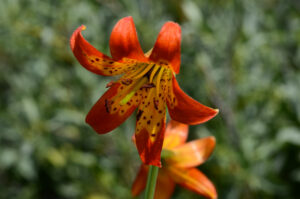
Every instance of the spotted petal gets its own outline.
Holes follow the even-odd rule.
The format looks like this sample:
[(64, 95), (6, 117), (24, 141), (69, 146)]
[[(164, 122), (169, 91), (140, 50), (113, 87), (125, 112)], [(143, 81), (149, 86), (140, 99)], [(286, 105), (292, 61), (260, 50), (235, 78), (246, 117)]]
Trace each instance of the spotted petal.
[(135, 139), (136, 137), (136, 145), (141, 158), (144, 164), (148, 164), (157, 166), (161, 166), (160, 157), (163, 143), (165, 128), (165, 117), (166, 106), (162, 99), (163, 98), (157, 98), (156, 92), (155, 88), (144, 88), (142, 93), (138, 94), (142, 96), (141, 102), (138, 108), (137, 117)]
[(215, 139), (213, 136), (209, 136), (211, 137), (208, 137), (192, 141), (180, 146), (173, 149), (172, 148), (173, 155), (165, 161), (169, 164), (176, 167), (189, 168), (198, 166), (207, 160), (208, 158), (211, 154), (214, 148), (215, 144)]
[(173, 167), (168, 168), (168, 170), (174, 181), (184, 187), (199, 194), (211, 199), (216, 199), (217, 195), (216, 190), (212, 182), (200, 171), (194, 168), (188, 169), (184, 169)]
[(176, 99), (175, 103), (168, 101), (167, 102), (169, 113), (172, 119), (177, 121), (183, 123), (191, 125), (200, 124), (205, 122), (211, 119), (219, 113), (218, 109), (213, 109), (203, 105), (190, 97), (182, 91), (178, 84), (178, 83), (174, 76), (172, 79), (173, 81), (173, 91), (175, 99), (174, 100)]
[(129, 117), (139, 104), (139, 100), (138, 96), (133, 96), (130, 100), (123, 104), (122, 100), (130, 91), (130, 85), (124, 85), (118, 82), (113, 84), (111, 88), (102, 96), (92, 108), (86, 117), (86, 121), (89, 125), (93, 127), (96, 132), (100, 134), (106, 133), (112, 130), (118, 126), (122, 123)]
[(85, 29), (85, 25), (84, 27), (83, 25), (76, 29), (72, 35), (70, 40), (70, 44), (72, 51), (77, 59), (83, 67), (84, 67), (88, 70), (94, 73), (105, 76), (109, 76), (118, 75), (124, 73), (128, 68), (129, 67), (134, 65), (135, 63), (128, 61), (117, 62), (110, 58), (106, 55), (100, 52), (90, 44), (84, 39), (81, 33), (81, 31)]
[(120, 20), (115, 26), (112, 31), (110, 38), (109, 44), (112, 57), (116, 60), (120, 60), (123, 58), (129, 58), (136, 59), (140, 61), (144, 61), (147, 60), (144, 55), (143, 51), (138, 40), (138, 39), (135, 26), (132, 17), (125, 17)]

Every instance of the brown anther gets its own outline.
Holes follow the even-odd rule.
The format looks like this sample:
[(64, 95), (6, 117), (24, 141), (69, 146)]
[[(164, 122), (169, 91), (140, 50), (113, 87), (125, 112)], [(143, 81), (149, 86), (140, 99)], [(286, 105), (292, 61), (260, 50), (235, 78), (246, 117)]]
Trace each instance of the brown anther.
[(124, 79), (120, 82), (122, 82), (122, 84), (126, 85), (130, 85), (131, 84), (133, 80), (131, 79)]
[(105, 99), (105, 105), (107, 113), (110, 113), (112, 104), (113, 102), (111, 100)]
[(112, 87), (114, 84), (113, 80), (112, 82), (111, 80), (106, 86), (106, 88)]
[(153, 99), (154, 106), (157, 111), (158, 109), (159, 101), (155, 99), (155, 96)]
[(144, 84), (141, 88), (151, 88), (155, 87), (155, 84), (151, 83), (146, 83), (148, 84)]
[(140, 119), (143, 112), (142, 110), (138, 110), (137, 112), (136, 119), (138, 121)]

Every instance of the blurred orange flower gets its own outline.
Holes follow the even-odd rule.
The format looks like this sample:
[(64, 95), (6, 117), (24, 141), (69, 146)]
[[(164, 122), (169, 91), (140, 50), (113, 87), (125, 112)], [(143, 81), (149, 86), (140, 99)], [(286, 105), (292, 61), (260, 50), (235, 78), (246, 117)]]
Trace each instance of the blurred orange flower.
[[(159, 170), (154, 199), (166, 199), (170, 198), (174, 190), (176, 183), (192, 191), (211, 199), (217, 198), (216, 189), (212, 183), (202, 172), (195, 168), (206, 161), (211, 154), (215, 146), (215, 138), (211, 136), (185, 143), (188, 133), (188, 126), (184, 124), (172, 121), (167, 126), (165, 138), (163, 146), (162, 157), (163, 167)], [(132, 195), (136, 196), (144, 190), (146, 185), (148, 170), (148, 165), (142, 164), (134, 182), (132, 188)]]
[(105, 76), (123, 75), (118, 81), (107, 83), (108, 90), (96, 103), (92, 108), (86, 117), (86, 121), (97, 133), (102, 134), (109, 132), (125, 121), (133, 112), (137, 108), (137, 113), (136, 130), (135, 134), (137, 147), (141, 158), (144, 163), (159, 166), (161, 165), (160, 159), (165, 129), (166, 107), (168, 107), (169, 113), (174, 120), (188, 124), (200, 124), (212, 118), (218, 113), (218, 109), (213, 109), (203, 105), (192, 99), (181, 90), (175, 78), (175, 73), (179, 73), (180, 65), (181, 29), (177, 23), (171, 22), (165, 23), (160, 32), (153, 48), (149, 53), (144, 55), (137, 37), (135, 26), (132, 17), (125, 17), (116, 24), (112, 31), (109, 43), (112, 57), (111, 58), (100, 52), (86, 41), (82, 36), (81, 31), (85, 29), (85, 26), (79, 27), (73, 34), (70, 41), (71, 48), (75, 56), (83, 67), (94, 73)]

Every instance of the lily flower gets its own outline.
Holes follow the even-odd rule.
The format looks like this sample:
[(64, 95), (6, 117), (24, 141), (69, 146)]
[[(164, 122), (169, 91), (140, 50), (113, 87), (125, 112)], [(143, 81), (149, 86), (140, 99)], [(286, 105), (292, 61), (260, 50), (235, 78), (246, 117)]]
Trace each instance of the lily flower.
[(171, 22), (165, 23), (160, 32), (152, 51), (145, 55), (139, 43), (134, 23), (132, 17), (125, 17), (118, 22), (113, 29), (110, 38), (109, 45), (112, 58), (100, 52), (85, 40), (80, 32), (86, 28), (83, 25), (76, 29), (70, 39), (70, 46), (75, 56), (82, 66), (88, 70), (99, 75), (106, 76), (111, 76), (122, 75), (118, 80), (107, 84), (108, 89), (100, 99), (96, 103), (89, 112), (86, 118), (86, 122), (99, 134), (104, 134), (116, 128), (122, 123), (137, 109), (136, 120), (136, 129), (135, 133), (137, 148), (143, 163), (157, 166), (161, 165), (160, 158), (164, 135), (166, 115), (166, 106), (172, 119), (187, 124), (199, 124), (207, 121), (214, 117), (219, 110), (210, 108), (199, 103), (184, 93), (180, 88), (175, 78), (175, 74), (179, 73), (180, 65), (181, 29), (177, 23)]
[[(216, 190), (213, 184), (202, 172), (195, 168), (205, 162), (209, 158), (215, 146), (215, 138), (212, 136), (185, 143), (188, 135), (188, 125), (187, 125), (171, 120), (166, 129), (165, 138), (163, 146), (162, 157), (163, 167), (159, 169), (154, 199), (169, 199), (173, 193), (176, 183), (196, 193), (208, 198), (213, 199), (217, 198)], [(137, 196), (145, 189), (146, 185), (148, 170), (149, 165), (142, 164), (133, 184), (132, 189), (132, 195)]]

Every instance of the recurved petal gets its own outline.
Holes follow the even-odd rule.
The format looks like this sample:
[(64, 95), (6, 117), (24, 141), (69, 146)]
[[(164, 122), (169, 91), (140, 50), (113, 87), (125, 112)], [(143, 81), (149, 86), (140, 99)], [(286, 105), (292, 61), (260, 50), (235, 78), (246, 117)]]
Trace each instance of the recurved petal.
[(147, 180), (148, 170), (148, 166), (144, 165), (141, 165), (140, 169), (133, 183), (131, 191), (132, 192), (132, 196), (137, 196), (145, 189)]
[(188, 189), (206, 197), (212, 199), (216, 199), (217, 195), (216, 190), (212, 182), (200, 171), (194, 168), (188, 169), (179, 168), (173, 167), (169, 167), (168, 170), (169, 173), (172, 177), (175, 182)]
[(158, 174), (156, 187), (155, 192), (154, 199), (169, 199), (171, 196), (174, 190), (175, 186), (175, 184), (171, 177), (165, 172), (165, 169), (160, 169)]
[(136, 29), (134, 23), (134, 22), (131, 16), (120, 19), (118, 22), (114, 27), (111, 34), (109, 44), (112, 57), (116, 60), (120, 60), (125, 57), (130, 58), (137, 59), (141, 61), (145, 61), (146, 59), (144, 55), (143, 51), (138, 40)]
[(106, 68), (112, 67), (113, 62), (114, 61), (104, 54), (100, 52), (90, 44), (84, 39), (81, 33), (81, 31), (85, 29), (85, 26), (82, 25), (75, 30), (71, 37), (70, 42), (71, 49), (73, 53), (82, 66), (86, 68), (88, 70), (94, 73), (106, 76), (115, 75), (108, 72), (110, 71), (103, 69)]
[(188, 125), (178, 122), (174, 120), (170, 120), (170, 121), (167, 125), (165, 135), (163, 146), (164, 149), (171, 149), (178, 146), (182, 145), (186, 140), (188, 136)]
[(165, 23), (160, 32), (157, 39), (149, 59), (156, 62), (161, 61), (165, 61), (169, 62), (172, 66), (173, 70), (175, 73), (179, 73), (180, 68), (181, 42), (181, 30), (180, 26), (176, 23), (172, 22), (169, 22)]
[(205, 122), (211, 119), (218, 114), (219, 110), (210, 108), (200, 103), (193, 99), (182, 91), (178, 84), (178, 83), (174, 76), (172, 79), (173, 83), (173, 91), (176, 102), (175, 104), (171, 105), (171, 104), (168, 100), (167, 102), (169, 113), (172, 119), (177, 121), (183, 123), (191, 125), (200, 124)]
[(86, 118), (86, 121), (97, 133), (102, 134), (106, 133), (112, 130), (118, 126), (126, 120), (132, 113), (136, 108), (137, 107), (137, 103), (128, 103), (121, 106), (120, 105), (119, 103), (114, 101), (118, 93), (120, 96), (120, 89), (118, 89), (125, 86), (118, 83), (116, 83), (112, 85), (112, 86), (96, 103), (89, 112)]
[(211, 154), (215, 146), (215, 139), (213, 136), (209, 136), (211, 137), (208, 137), (192, 141), (180, 146), (173, 149), (172, 150), (172, 151), (174, 155), (167, 159), (166, 160), (168, 164), (176, 167), (189, 168), (198, 166), (207, 160)]

